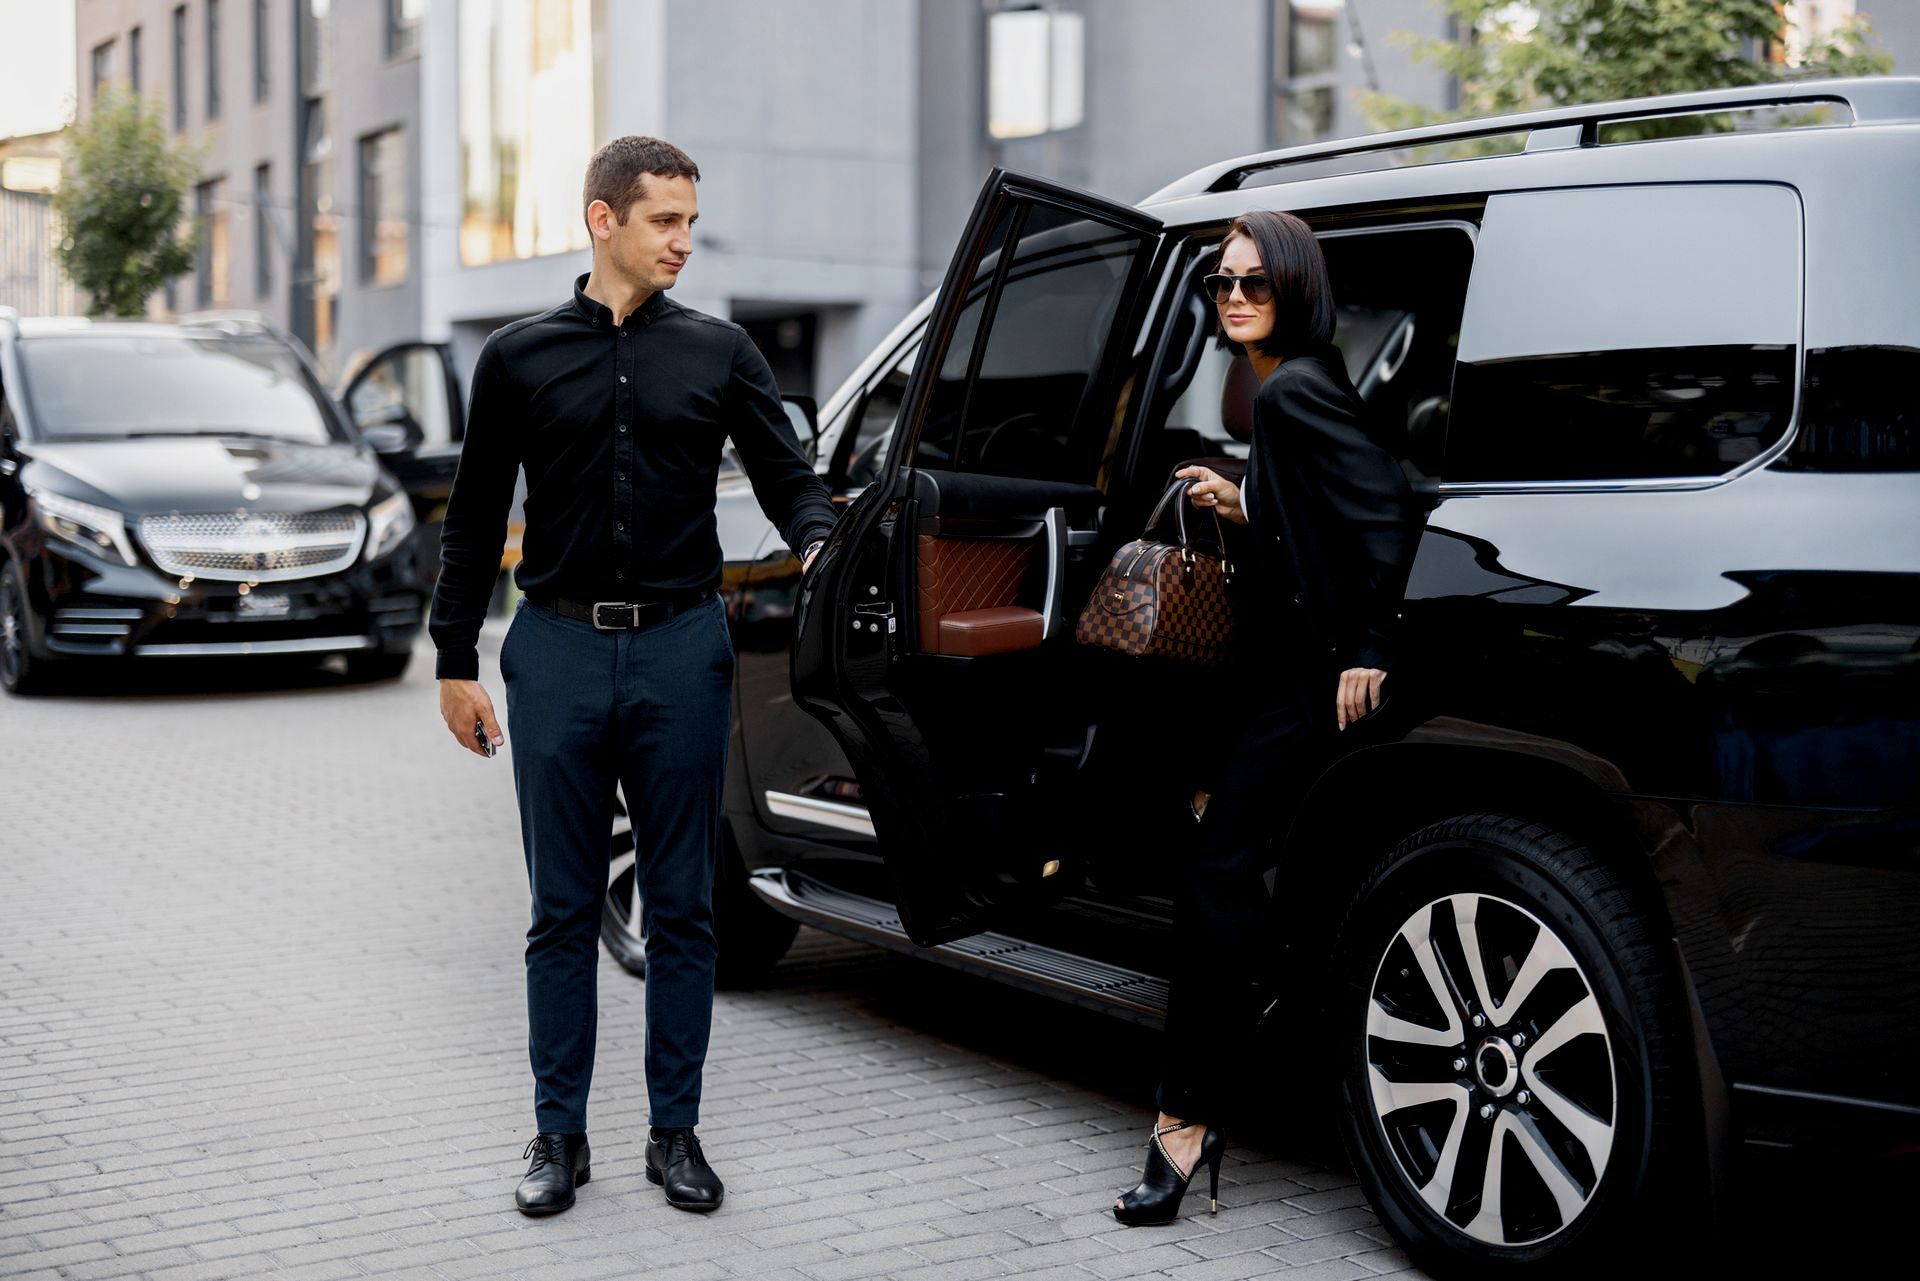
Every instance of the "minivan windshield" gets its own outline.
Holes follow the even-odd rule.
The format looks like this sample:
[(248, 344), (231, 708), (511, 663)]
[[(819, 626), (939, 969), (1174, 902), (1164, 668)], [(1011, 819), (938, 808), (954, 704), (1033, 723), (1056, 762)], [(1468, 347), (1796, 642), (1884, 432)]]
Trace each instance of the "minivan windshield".
[(318, 444), (348, 441), (297, 357), (277, 340), (223, 335), (92, 335), (34, 337), (17, 344), (37, 434), (54, 439), (112, 439), (156, 435), (247, 435)]

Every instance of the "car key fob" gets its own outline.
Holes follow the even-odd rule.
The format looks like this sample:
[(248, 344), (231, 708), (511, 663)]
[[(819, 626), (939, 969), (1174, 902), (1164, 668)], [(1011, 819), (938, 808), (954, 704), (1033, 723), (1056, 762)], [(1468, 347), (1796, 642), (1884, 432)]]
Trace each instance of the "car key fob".
[(489, 757), (496, 755), (497, 750), (485, 731), (484, 722), (481, 718), (476, 718), (474, 732), (476, 743)]

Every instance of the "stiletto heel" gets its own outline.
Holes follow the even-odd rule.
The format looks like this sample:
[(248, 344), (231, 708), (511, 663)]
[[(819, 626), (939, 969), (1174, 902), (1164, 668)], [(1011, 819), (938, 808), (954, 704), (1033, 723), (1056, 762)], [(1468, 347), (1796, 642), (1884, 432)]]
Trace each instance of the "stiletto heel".
[(1125, 1225), (1167, 1224), (1177, 1218), (1180, 1204), (1195, 1173), (1204, 1165), (1210, 1170), (1210, 1213), (1217, 1213), (1219, 1169), (1224, 1155), (1225, 1144), (1216, 1127), (1208, 1127), (1192, 1167), (1183, 1176), (1162, 1143), (1162, 1135), (1196, 1124), (1191, 1121), (1182, 1121), (1168, 1126), (1154, 1128), (1151, 1133), (1147, 1159), (1141, 1182), (1114, 1207), (1114, 1217)]

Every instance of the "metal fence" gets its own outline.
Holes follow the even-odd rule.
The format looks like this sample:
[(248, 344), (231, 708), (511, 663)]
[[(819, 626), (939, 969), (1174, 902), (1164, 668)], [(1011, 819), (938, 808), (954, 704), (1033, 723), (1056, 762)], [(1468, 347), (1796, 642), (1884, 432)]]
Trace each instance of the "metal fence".
[(53, 253), (60, 234), (49, 195), (0, 188), (0, 305), (10, 306), (24, 315), (78, 314), (83, 309), (79, 293), (59, 270)]

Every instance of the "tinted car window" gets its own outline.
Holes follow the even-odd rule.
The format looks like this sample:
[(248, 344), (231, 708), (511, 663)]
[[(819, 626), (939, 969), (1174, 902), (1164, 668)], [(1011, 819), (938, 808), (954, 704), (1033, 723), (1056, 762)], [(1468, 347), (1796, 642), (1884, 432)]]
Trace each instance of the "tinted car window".
[(962, 315), (935, 384), (914, 457), (915, 466), (1091, 483), (1098, 470), (1109, 425), (1105, 408), (1089, 402), (1090, 383), (1103, 360), (1141, 243), (1141, 237), (1043, 205), (1013, 207), (1009, 218), (1025, 217), (1016, 234), (1004, 289), (992, 294), (987, 287), (1005, 250), (1005, 224), (995, 229), (993, 249), (983, 258), (975, 284), (977, 295)]
[(47, 438), (109, 438), (157, 434), (245, 434), (322, 444), (345, 439), (298, 359), (280, 343), (266, 339), (161, 335), (40, 337), (18, 344), (35, 429)]
[(876, 479), (886, 457), (894, 426), (903, 402), (906, 385), (918, 354), (919, 344), (915, 342), (878, 383), (874, 384), (861, 405), (847, 462), (844, 483), (848, 486), (864, 486)]
[(1504, 194), (1490, 198), (1463, 317), (1445, 466), (1447, 481), (1540, 481), (1717, 475), (1755, 457), (1781, 436), (1791, 420), (1799, 327), (1800, 217), (1796, 195), (1781, 186), (1618, 187)]

